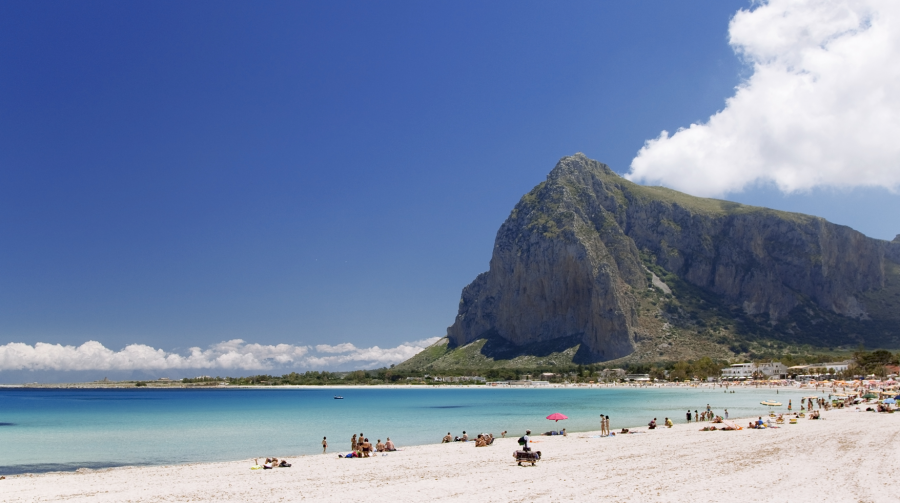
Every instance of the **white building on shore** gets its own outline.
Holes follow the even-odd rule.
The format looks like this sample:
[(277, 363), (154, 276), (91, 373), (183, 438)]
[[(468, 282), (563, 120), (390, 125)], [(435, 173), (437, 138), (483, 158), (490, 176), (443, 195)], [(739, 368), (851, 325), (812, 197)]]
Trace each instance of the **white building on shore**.
[(734, 380), (739, 379), (752, 379), (754, 375), (769, 378), (769, 377), (786, 378), (788, 373), (788, 368), (783, 364), (779, 362), (770, 362), (766, 363), (746, 363), (734, 364), (722, 370), (722, 378)]
[(841, 373), (847, 371), (852, 363), (852, 359), (840, 362), (833, 362), (819, 363), (804, 365), (793, 366), (789, 368), (789, 373), (797, 375), (818, 375), (827, 374), (832, 375)]

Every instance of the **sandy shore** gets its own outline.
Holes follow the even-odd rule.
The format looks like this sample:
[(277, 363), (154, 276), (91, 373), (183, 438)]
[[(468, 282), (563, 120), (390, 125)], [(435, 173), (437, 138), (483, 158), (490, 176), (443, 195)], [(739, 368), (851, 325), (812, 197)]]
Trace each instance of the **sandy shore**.
[(586, 501), (588, 497), (614, 502), (676, 501), (809, 502), (837, 501), (894, 502), (900, 498), (897, 473), (900, 468), (900, 415), (836, 410), (822, 413), (826, 420), (804, 420), (778, 429), (723, 432), (698, 432), (706, 423), (681, 424), (644, 433), (606, 438), (590, 438), (597, 433), (579, 433), (564, 437), (538, 437), (533, 449), (542, 451), (543, 459), (534, 467), (518, 467), (511, 455), (516, 447), (514, 438), (498, 439), (492, 447), (475, 448), (473, 443), (418, 446), (370, 459), (338, 459), (336, 454), (294, 457), (292, 468), (250, 471), (252, 460), (159, 467), (129, 467), (85, 472), (10, 476), (0, 482), (0, 494), (4, 502), (64, 501), (119, 502), (192, 501), (335, 501), (415, 502), (426, 501)]

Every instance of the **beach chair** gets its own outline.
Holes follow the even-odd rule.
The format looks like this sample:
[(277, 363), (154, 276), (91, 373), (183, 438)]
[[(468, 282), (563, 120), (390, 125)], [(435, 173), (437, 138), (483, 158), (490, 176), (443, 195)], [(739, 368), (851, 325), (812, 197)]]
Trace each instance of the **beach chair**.
[(533, 467), (541, 457), (541, 451), (529, 451), (517, 450), (514, 454), (519, 467), (524, 462), (530, 462)]

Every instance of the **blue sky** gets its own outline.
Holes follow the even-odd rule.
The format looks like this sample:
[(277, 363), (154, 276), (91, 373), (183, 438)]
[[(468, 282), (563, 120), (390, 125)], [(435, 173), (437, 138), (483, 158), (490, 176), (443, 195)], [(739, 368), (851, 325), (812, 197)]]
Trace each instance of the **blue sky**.
[[(115, 351), (134, 343), (179, 353), (237, 338), (257, 344), (395, 346), (444, 334), (454, 318), (461, 289), (487, 267), (495, 232), (520, 196), (542, 180), (560, 157), (581, 151), (624, 174), (646, 141), (711, 118), (754, 70), (729, 44), (729, 21), (748, 1), (626, 2), (5, 2), (0, 12), (0, 343), (79, 345), (92, 339)], [(820, 215), (885, 240), (900, 232), (900, 198), (885, 188), (821, 187), (789, 194), (771, 184), (761, 183), (728, 193), (731, 200)]]

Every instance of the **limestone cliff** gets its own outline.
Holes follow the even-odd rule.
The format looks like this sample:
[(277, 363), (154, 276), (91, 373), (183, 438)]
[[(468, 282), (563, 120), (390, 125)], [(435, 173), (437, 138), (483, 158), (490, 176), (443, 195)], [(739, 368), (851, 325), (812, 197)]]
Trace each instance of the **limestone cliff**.
[(580, 340), (583, 359), (598, 361), (619, 358), (634, 352), (639, 335), (638, 296), (658, 281), (645, 267), (657, 265), (688, 283), (740, 308), (746, 316), (764, 316), (773, 325), (804, 303), (837, 315), (861, 321), (869, 317), (863, 295), (885, 288), (886, 268), (900, 261), (900, 238), (890, 242), (869, 238), (852, 229), (816, 217), (747, 206), (720, 200), (696, 198), (665, 188), (640, 186), (624, 179), (600, 163), (579, 154), (561, 159), (545, 180), (521, 199), (497, 234), (489, 271), (480, 275), (463, 290), (456, 322), (447, 330), (451, 345), (459, 346), (493, 335), (517, 346), (560, 339)]

